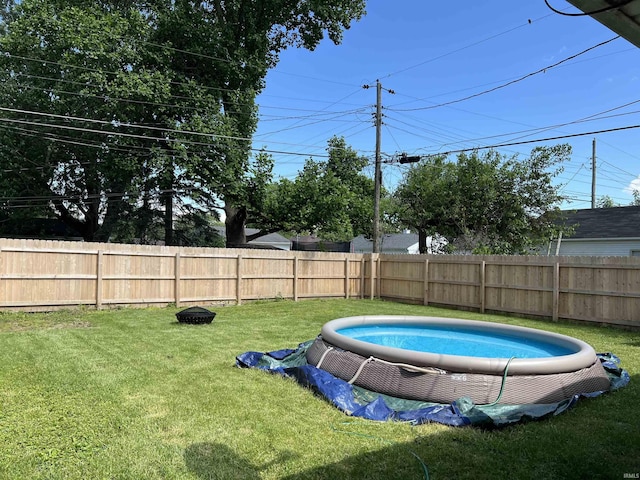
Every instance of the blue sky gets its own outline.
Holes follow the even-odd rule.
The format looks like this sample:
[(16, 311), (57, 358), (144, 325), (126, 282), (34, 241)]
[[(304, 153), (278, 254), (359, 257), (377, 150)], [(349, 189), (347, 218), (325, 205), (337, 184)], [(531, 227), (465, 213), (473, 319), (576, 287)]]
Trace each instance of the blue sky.
[[(640, 71), (640, 50), (621, 37), (560, 65), (493, 92), (442, 107), (424, 108), (466, 97), (528, 75), (616, 36), (617, 35), (590, 17), (568, 17), (551, 12), (542, 0), (520, 2), (497, 0), (478, 2), (464, 0), (453, 7), (450, 2), (427, 2), (423, 0), (368, 1), (366, 16), (345, 32), (342, 44), (335, 46), (327, 39), (314, 51), (294, 49), (284, 52), (277, 67), (267, 75), (265, 91), (259, 96), (260, 119), (253, 146), (297, 154), (274, 154), (276, 176), (293, 178), (309, 156), (326, 155), (326, 141), (333, 135), (343, 135), (349, 144), (373, 162), (375, 145), (374, 119), (376, 88), (364, 89), (362, 85), (374, 85), (377, 79), (395, 94), (383, 91), (382, 161), (402, 152), (419, 155), (472, 147), (582, 133), (640, 124)], [(607, 195), (622, 206), (631, 203), (634, 180), (640, 189), (640, 128), (497, 149), (505, 154), (526, 157), (534, 146), (564, 142), (571, 144), (574, 152), (558, 180), (564, 194), (572, 199), (563, 208), (589, 208), (591, 195), (591, 158), (593, 137), (597, 145), (596, 197)], [(402, 177), (405, 165), (383, 164), (383, 183), (391, 190)], [(563, 0), (552, 0), (555, 8), (569, 12), (578, 11)], [(592, 116), (588, 121), (552, 128), (546, 128), (579, 120)]]

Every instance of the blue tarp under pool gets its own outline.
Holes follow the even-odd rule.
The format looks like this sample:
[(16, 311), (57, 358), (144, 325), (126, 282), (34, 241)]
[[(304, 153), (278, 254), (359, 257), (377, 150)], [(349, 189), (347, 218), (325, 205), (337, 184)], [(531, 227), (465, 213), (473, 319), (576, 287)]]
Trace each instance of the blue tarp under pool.
[[(397, 398), (384, 395), (357, 387), (307, 363), (305, 354), (312, 341), (308, 341), (299, 345), (296, 349), (286, 349), (263, 353), (250, 351), (236, 357), (236, 366), (243, 368), (255, 368), (295, 379), (299, 383), (321, 396), (343, 412), (351, 416), (380, 421), (398, 421), (409, 422), (415, 425), (431, 422), (435, 422), (451, 426), (503, 426), (523, 421), (540, 419), (562, 413), (573, 406), (582, 397), (594, 397), (606, 392), (600, 392), (578, 395), (558, 403), (546, 404), (504, 405), (475, 405), (470, 399), (463, 397), (449, 404), (438, 404)], [(630, 378), (628, 372), (620, 368), (620, 359), (611, 353), (597, 354), (611, 380), (611, 391), (626, 386)]]

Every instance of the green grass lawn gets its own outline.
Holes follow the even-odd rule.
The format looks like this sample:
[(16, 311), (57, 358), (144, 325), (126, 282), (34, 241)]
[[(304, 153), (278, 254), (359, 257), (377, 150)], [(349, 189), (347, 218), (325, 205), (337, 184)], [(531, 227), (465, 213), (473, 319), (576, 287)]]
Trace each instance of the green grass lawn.
[[(218, 314), (212, 325), (186, 325), (175, 322), (176, 308), (161, 309), (93, 311), (78, 310), (43, 314), (4, 313), (0, 315), (0, 479), (417, 479), (426, 477), (418, 457), (427, 465), (431, 479), (620, 479), (640, 473), (640, 332), (598, 326), (529, 320), (367, 300), (282, 301), (213, 308)], [(258, 371), (234, 368), (235, 355), (249, 350), (266, 351), (290, 347), (316, 336), (324, 322), (338, 317), (365, 314), (435, 315), (489, 320), (550, 330), (580, 338), (599, 351), (612, 351), (620, 357), (633, 379), (627, 388), (593, 399), (583, 399), (573, 409), (557, 417), (491, 431), (474, 428), (455, 428), (434, 424), (415, 427), (400, 423), (383, 423), (352, 419), (292, 381)]]

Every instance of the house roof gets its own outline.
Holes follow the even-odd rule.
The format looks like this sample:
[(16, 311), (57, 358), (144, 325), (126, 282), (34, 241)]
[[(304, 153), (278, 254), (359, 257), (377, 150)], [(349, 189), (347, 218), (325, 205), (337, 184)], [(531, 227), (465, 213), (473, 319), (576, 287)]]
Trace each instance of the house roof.
[[(277, 233), (270, 233), (259, 237), (248, 243), (271, 244), (280, 244), (289, 245), (290, 241), (285, 237)], [(259, 232), (259, 229), (251, 228), (245, 228), (245, 235), (252, 235)], [(215, 228), (223, 238), (226, 234), (226, 227), (222, 226), (216, 226)]]
[[(381, 250), (388, 250), (399, 251), (406, 250), (410, 247), (418, 242), (418, 235), (411, 233), (401, 233), (399, 234), (383, 234), (381, 242)], [(367, 239), (362, 234), (352, 240), (352, 244), (355, 251), (370, 250), (372, 249), (372, 241)]]
[(570, 239), (623, 238), (640, 238), (640, 206), (626, 206), (620, 207), (585, 209), (569, 211), (564, 211), (561, 218), (563, 219), (566, 225), (575, 227), (574, 233), (570, 235)]
[[(278, 233), (270, 233), (259, 237), (249, 243), (255, 242), (266, 243), (289, 244), (290, 240)], [(252, 235), (259, 232), (259, 229), (250, 228), (246, 228), (245, 231), (246, 235)]]
[(410, 233), (401, 233), (399, 234), (383, 234), (381, 238), (381, 245), (385, 248), (396, 250), (400, 249), (404, 250), (419, 242), (418, 234)]
[(362, 251), (372, 250), (372, 241), (365, 238), (364, 235), (360, 235), (352, 239), (352, 246), (353, 250), (357, 252)]
[[(640, 0), (633, 0), (622, 2), (619, 0), (567, 0), (572, 4), (584, 12), (633, 44), (640, 48)], [(622, 5), (617, 8), (607, 9), (610, 7), (615, 7), (618, 5)], [(601, 11), (601, 13), (589, 13)]]

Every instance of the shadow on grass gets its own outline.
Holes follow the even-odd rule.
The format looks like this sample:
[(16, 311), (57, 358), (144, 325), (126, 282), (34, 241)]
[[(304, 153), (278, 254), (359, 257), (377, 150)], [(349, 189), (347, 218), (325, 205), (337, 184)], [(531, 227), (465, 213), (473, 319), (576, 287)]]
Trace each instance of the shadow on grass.
[(187, 468), (199, 477), (205, 479), (220, 479), (233, 478), (244, 479), (255, 478), (259, 476), (259, 468), (255, 466), (249, 461), (241, 457), (228, 447), (222, 444), (216, 443), (196, 443), (188, 446), (185, 450), (184, 457)]
[(335, 432), (335, 435), (354, 435), (354, 441), (361, 442), (364, 436), (375, 450), (335, 461), (285, 477), (286, 480), (329, 479), (337, 478), (362, 479), (469, 479), (521, 480), (570, 479), (595, 479), (634, 478), (640, 474), (640, 431), (637, 427), (638, 406), (640, 402), (640, 376), (633, 375), (630, 384), (620, 390), (592, 399), (582, 397), (575, 407), (560, 415), (533, 422), (526, 422), (498, 429), (464, 428), (445, 428), (435, 432), (427, 427), (414, 427), (415, 441), (395, 443), (392, 438), (385, 438), (384, 427), (377, 429), (374, 423), (366, 423), (344, 432)]
[(635, 347), (640, 347), (640, 338), (633, 338), (635, 339), (630, 339), (624, 342), (625, 343), (628, 345)]
[(637, 427), (638, 407), (640, 403), (640, 375), (633, 375), (630, 384), (620, 390), (594, 398), (583, 398), (570, 410), (556, 417), (512, 425), (504, 428), (487, 430), (475, 427), (445, 428), (435, 432), (427, 426), (414, 427), (415, 441), (395, 443), (392, 438), (385, 438), (384, 427), (377, 429), (375, 422), (367, 422), (349, 431), (332, 433), (336, 435), (354, 435), (354, 442), (362, 442), (364, 436), (375, 450), (334, 461), (327, 459), (327, 464), (286, 476), (282, 480), (334, 479), (338, 478), (391, 480), (396, 479), (483, 479), (504, 480), (587, 479), (636, 478), (640, 473), (640, 431)]
[(185, 464), (189, 470), (200, 478), (209, 480), (214, 479), (226, 480), (231, 479), (252, 479), (259, 478), (262, 472), (274, 464), (284, 463), (295, 456), (291, 453), (286, 451), (273, 461), (258, 465), (239, 455), (226, 445), (218, 443), (203, 442), (189, 445), (185, 450), (184, 455)]
[(413, 427), (414, 441), (395, 441), (385, 423), (355, 420), (342, 429), (327, 425), (326, 432), (314, 432), (319, 442), (317, 451), (336, 451), (327, 446), (343, 443), (345, 436), (353, 438), (354, 448), (362, 453), (324, 458), (324, 465), (309, 467), (294, 453), (285, 451), (272, 461), (261, 464), (254, 459), (242, 455), (221, 443), (197, 443), (188, 446), (184, 453), (185, 466), (200, 479), (251, 479), (263, 477), (273, 465), (287, 465), (279, 472), (296, 472), (276, 477), (283, 480), (351, 479), (356, 480), (454, 479), (531, 480), (636, 478), (640, 473), (640, 431), (637, 427), (640, 401), (640, 375), (635, 374), (627, 387), (595, 398), (583, 398), (571, 409), (558, 416), (491, 430), (472, 427), (433, 429), (429, 425)]

